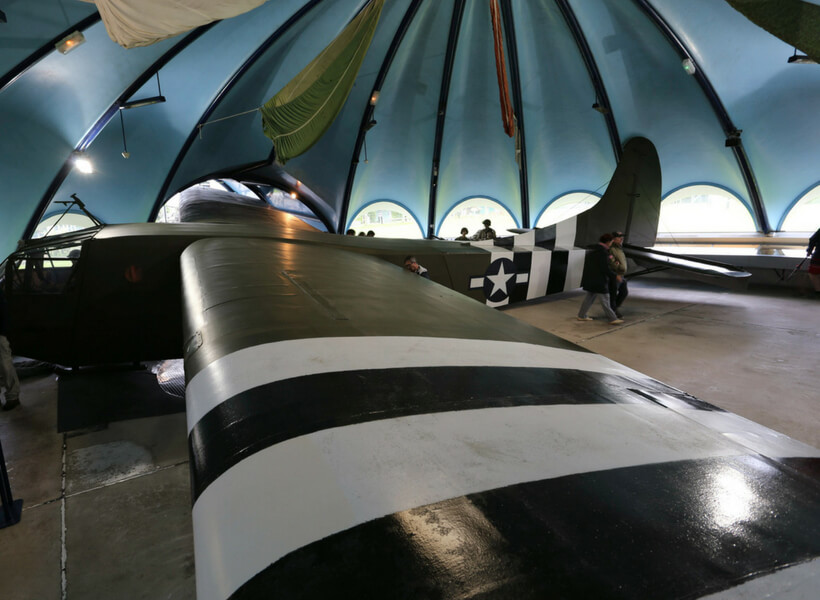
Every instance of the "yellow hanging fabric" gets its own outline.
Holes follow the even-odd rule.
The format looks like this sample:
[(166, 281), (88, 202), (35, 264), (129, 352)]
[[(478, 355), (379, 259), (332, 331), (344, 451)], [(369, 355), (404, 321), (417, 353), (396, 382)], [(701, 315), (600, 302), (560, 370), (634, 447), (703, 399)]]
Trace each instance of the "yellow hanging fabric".
[(261, 108), (264, 134), (274, 142), (277, 163), (283, 164), (288, 160), (305, 152), (322, 137), (341, 110), (352, 88), (373, 36), (384, 4), (384, 0), (372, 0), (328, 46), (290, 82)]

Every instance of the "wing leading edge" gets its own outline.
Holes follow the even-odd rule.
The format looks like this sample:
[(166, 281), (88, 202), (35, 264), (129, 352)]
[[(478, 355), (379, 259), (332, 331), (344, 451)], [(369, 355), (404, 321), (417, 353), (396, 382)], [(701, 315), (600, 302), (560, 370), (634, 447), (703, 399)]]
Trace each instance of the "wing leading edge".
[(268, 240), (211, 239), (194, 242), (182, 255), (188, 413), (198, 598), (326, 597), (343, 593), (360, 597), (696, 597), (724, 590), (796, 564), (817, 582), (820, 551), (820, 451), (697, 400), (639, 373), (577, 347), (379, 259), (343, 250)]

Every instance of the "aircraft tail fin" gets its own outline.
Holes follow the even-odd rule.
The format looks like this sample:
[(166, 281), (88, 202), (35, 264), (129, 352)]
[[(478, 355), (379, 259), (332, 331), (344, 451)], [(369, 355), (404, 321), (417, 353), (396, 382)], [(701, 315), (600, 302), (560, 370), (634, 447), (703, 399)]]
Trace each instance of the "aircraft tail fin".
[(656, 149), (650, 140), (642, 137), (636, 137), (629, 140), (624, 147), (623, 155), (601, 200), (594, 207), (576, 216), (576, 247), (584, 247), (597, 242), (601, 234), (618, 230), (625, 234), (625, 241), (634, 246), (653, 246), (656, 242), (661, 196), (661, 169)]

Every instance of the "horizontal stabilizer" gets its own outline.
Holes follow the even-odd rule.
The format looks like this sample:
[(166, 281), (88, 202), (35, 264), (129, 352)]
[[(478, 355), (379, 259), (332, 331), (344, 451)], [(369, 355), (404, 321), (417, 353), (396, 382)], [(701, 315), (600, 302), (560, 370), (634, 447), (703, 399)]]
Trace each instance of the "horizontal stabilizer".
[(752, 274), (734, 265), (683, 255), (679, 255), (642, 247), (624, 244), (624, 251), (626, 256), (645, 266), (650, 264), (667, 268), (679, 269), (698, 273), (704, 275), (717, 277), (742, 278), (748, 277)]

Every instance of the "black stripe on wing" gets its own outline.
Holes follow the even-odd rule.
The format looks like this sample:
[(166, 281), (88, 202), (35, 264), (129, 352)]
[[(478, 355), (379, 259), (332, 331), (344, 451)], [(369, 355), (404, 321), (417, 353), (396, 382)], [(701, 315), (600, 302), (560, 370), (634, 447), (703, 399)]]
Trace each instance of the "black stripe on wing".
[[(687, 399), (661, 383), (647, 378), (639, 382), (624, 377), (577, 370), (515, 367), (484, 367), (432, 367), (362, 370), (311, 375), (279, 381), (251, 389), (226, 400), (207, 413), (193, 428), (189, 436), (192, 476), (192, 494), (195, 501), (206, 487), (232, 466), (256, 452), (283, 441), (325, 429), (391, 418), (450, 411), (529, 405), (645, 403), (655, 395), (673, 394), (685, 403)], [(691, 406), (703, 410), (719, 410), (704, 403)]]
[(693, 598), (731, 588), (746, 580), (820, 556), (820, 495), (817, 488), (820, 459), (790, 459), (778, 464), (753, 455), (648, 465), (574, 475), (511, 486), (443, 501), (370, 521), (308, 545), (285, 556), (256, 575), (231, 596), (232, 600), (267, 598), (388, 598), (395, 600), (478, 598), (484, 599), (605, 598)]

